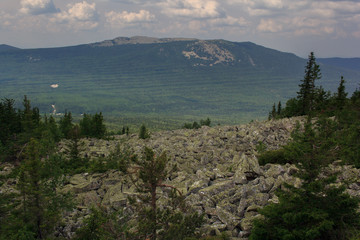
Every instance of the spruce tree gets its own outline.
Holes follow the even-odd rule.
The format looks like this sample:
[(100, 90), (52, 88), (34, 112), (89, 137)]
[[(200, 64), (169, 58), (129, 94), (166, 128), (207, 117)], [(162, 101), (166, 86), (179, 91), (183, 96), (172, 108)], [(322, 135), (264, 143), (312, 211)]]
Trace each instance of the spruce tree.
[(337, 144), (333, 144), (337, 141), (337, 136), (333, 129), (337, 127), (335, 122), (326, 118), (321, 118), (314, 127), (309, 118), (302, 133), (298, 127), (293, 136), (294, 141), (284, 147), (284, 155), (289, 159), (293, 159), (296, 163), (299, 171), (297, 175), (302, 181), (302, 185), (298, 188), (288, 184), (284, 183), (284, 187), (278, 190), (279, 203), (273, 203), (266, 206), (259, 211), (265, 218), (256, 220), (249, 240), (280, 240), (284, 239), (307, 240), (349, 239), (350, 232), (354, 230), (360, 230), (360, 215), (357, 211), (359, 204), (359, 200), (345, 193), (345, 186), (335, 185), (336, 174), (326, 170), (327, 174), (323, 174), (326, 168), (328, 164), (339, 158), (339, 153)]
[(210, 118), (205, 119), (207, 120), (202, 120), (201, 118), (200, 123), (200, 125), (203, 126), (210, 126), (211, 125), (211, 121)]
[(61, 134), (60, 129), (59, 129), (55, 119), (52, 115), (50, 117), (49, 116), (48, 127), (53, 137), (53, 138), (55, 141), (56, 142), (60, 141), (61, 137)]
[(347, 94), (345, 91), (345, 80), (342, 75), (341, 78), (339, 86), (337, 90), (336, 99), (335, 97), (336, 103), (336, 105), (338, 110), (342, 110), (346, 104)]
[(66, 110), (64, 116), (60, 119), (59, 124), (59, 128), (62, 133), (63, 137), (68, 138), (70, 137), (70, 133), (73, 127), (72, 118), (71, 112), (68, 112)]
[(275, 119), (276, 117), (276, 107), (275, 102), (272, 107), (272, 109), (270, 113), (269, 111), (269, 115), (268, 119), (270, 120), (271, 119)]
[(51, 162), (51, 156), (47, 159), (43, 159), (43, 153), (48, 152), (36, 139), (31, 139), (27, 145), (23, 153), (23, 161), (21, 164), (17, 178), (17, 186), (18, 192), (11, 203), (12, 208), (7, 210), (7, 214), (3, 223), (2, 230), (0, 234), (0, 239), (48, 239), (53, 232), (54, 228), (61, 218), (60, 215), (62, 210), (67, 209), (72, 205), (67, 194), (61, 194), (57, 192), (57, 188), (61, 186), (61, 181), (58, 169), (56, 169), (56, 162)]
[(12, 148), (11, 146), (15, 140), (17, 135), (22, 132), (21, 125), (21, 115), (14, 106), (14, 100), (5, 98), (0, 101), (0, 146), (2, 146), (0, 153), (0, 160), (4, 159), (8, 160), (9, 156), (12, 152), (10, 148)]
[(99, 115), (97, 112), (94, 116), (92, 120), (93, 124), (94, 133), (93, 136), (97, 138), (101, 138), (105, 136), (106, 130), (106, 126), (105, 126), (102, 113), (100, 111)]
[(281, 101), (278, 102), (277, 111), (277, 116), (280, 116), (282, 112), (282, 110)]
[(84, 115), (83, 113), (83, 118), (81, 119), (79, 124), (80, 128), (81, 135), (87, 137), (93, 136), (92, 135), (92, 119), (91, 115), (85, 113)]
[(300, 116), (301, 115), (306, 115), (310, 113), (314, 109), (315, 89), (315, 81), (321, 78), (320, 68), (318, 64), (316, 64), (316, 60), (313, 52), (311, 52), (308, 58), (308, 61), (305, 70), (305, 74), (304, 79), (300, 82), (303, 82), (299, 85), (300, 89), (297, 93), (298, 94), (297, 98), (300, 102), (301, 103), (299, 111)]
[[(168, 177), (170, 171), (175, 171), (176, 167), (167, 167), (169, 160), (165, 153), (156, 156), (154, 152), (149, 148), (145, 148), (144, 153), (142, 158), (132, 158), (132, 162), (125, 168), (127, 173), (129, 173), (132, 180), (137, 190), (138, 194), (130, 198), (131, 204), (135, 207), (137, 214), (137, 231), (134, 235), (134, 239), (167, 240), (175, 239), (182, 240), (187, 237), (191, 237), (195, 235), (195, 230), (201, 226), (203, 222), (203, 216), (189, 210), (191, 210), (185, 203), (181, 192), (174, 187), (164, 183)], [(158, 202), (160, 189), (163, 189), (162, 194), (165, 195), (168, 188), (168, 203), (163, 203), (160, 207)]]
[(139, 134), (139, 138), (141, 139), (145, 139), (150, 138), (150, 135), (145, 125), (143, 124), (140, 128)]

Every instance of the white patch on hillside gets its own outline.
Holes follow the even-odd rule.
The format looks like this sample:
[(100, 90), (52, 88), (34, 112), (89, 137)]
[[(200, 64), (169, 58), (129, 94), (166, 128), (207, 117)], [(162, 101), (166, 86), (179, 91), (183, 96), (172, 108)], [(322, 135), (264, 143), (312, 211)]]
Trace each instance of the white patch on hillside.
[(249, 60), (251, 64), (251, 65), (255, 67), (256, 65), (253, 60), (250, 56), (248, 56)]
[(209, 62), (208, 65), (211, 66), (221, 63), (230, 63), (235, 61), (235, 57), (234, 56), (231, 52), (224, 48), (220, 47), (215, 43), (208, 42), (204, 41), (197, 41), (197, 42), (190, 44), (187, 46), (188, 50), (186, 51), (182, 51), (182, 53), (187, 59), (191, 59), (191, 58), (203, 60)]
[(55, 115), (56, 115), (56, 109), (55, 105), (51, 105), (53, 109), (53, 110), (52, 114)]

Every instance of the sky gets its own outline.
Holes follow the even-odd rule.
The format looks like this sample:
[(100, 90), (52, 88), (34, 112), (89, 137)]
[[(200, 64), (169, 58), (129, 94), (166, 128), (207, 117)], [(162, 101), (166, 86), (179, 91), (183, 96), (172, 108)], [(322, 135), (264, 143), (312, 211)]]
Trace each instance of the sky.
[(147, 0), (0, 0), (0, 44), (6, 44), (22, 48), (36, 48), (68, 46), (102, 41), (119, 37), (143, 36), (156, 37), (180, 37), (204, 39), (222, 39), (239, 42), (250, 41), (263, 46), (294, 54), (306, 58), (310, 52), (314, 51), (316, 57), (360, 57), (360, 0)]

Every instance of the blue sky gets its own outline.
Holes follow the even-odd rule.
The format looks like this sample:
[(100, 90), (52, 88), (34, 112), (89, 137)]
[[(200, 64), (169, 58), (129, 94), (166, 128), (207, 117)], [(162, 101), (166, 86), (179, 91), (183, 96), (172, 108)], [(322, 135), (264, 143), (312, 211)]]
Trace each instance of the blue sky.
[(105, 40), (121, 36), (182, 37), (205, 39), (222, 39), (241, 42), (248, 41), (279, 50), (293, 53), (306, 58), (310, 51), (314, 51), (317, 57), (360, 57), (360, 0), (354, 0), (345, 1), (341, 0), (152, 0), (148, 1), (140, 0), (0, 0), (0, 44), (7, 44), (23, 48), (53, 47), (66, 46)]

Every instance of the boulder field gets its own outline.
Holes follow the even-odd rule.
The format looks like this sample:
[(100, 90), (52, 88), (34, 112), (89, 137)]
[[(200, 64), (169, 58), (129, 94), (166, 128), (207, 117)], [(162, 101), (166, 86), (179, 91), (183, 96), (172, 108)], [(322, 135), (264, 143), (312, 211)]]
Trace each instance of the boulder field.
[[(259, 217), (258, 209), (270, 203), (278, 201), (275, 192), (285, 182), (298, 186), (302, 185), (301, 181), (293, 175), (297, 172), (296, 166), (288, 164), (284, 165), (270, 164), (259, 166), (257, 158), (257, 146), (262, 145), (269, 149), (276, 149), (285, 144), (291, 139), (290, 134), (294, 128), (297, 121), (304, 122), (303, 117), (250, 123), (245, 125), (205, 127), (194, 130), (183, 129), (151, 133), (151, 137), (145, 140), (139, 139), (137, 134), (126, 136), (117, 136), (112, 140), (82, 139), (84, 148), (82, 154), (92, 158), (108, 156), (119, 145), (121, 149), (130, 148), (140, 156), (146, 145), (158, 154), (165, 151), (170, 161), (170, 165), (177, 164), (177, 170), (169, 175), (166, 184), (174, 186), (182, 192), (187, 202), (194, 210), (205, 214), (206, 222), (202, 229), (206, 234), (217, 235), (225, 231), (234, 239), (247, 239), (250, 233), (253, 219)], [(77, 174), (69, 178), (64, 190), (72, 191), (77, 201), (77, 206), (75, 210), (66, 214), (64, 218), (64, 223), (57, 233), (70, 239), (83, 220), (89, 213), (89, 208), (94, 205), (101, 206), (116, 210), (129, 209), (127, 197), (136, 191), (130, 182), (119, 170), (110, 170), (100, 174)], [(341, 171), (338, 182), (346, 180), (352, 182), (348, 187), (348, 191), (351, 195), (360, 197), (360, 171), (350, 166), (343, 166), (334, 164), (329, 167), (334, 171)], [(64, 151), (64, 145), (60, 145), (60, 151)]]

